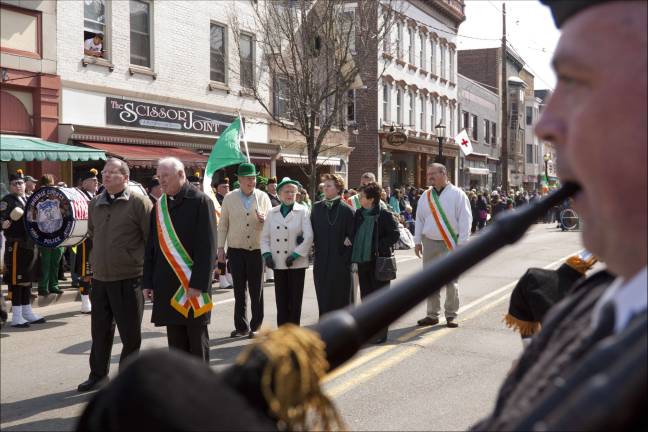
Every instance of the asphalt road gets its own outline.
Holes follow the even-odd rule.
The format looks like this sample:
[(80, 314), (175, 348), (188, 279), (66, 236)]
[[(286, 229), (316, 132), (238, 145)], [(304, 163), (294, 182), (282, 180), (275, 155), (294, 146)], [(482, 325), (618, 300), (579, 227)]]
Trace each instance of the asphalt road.
[[(462, 276), (459, 281), (461, 305), (458, 329), (449, 329), (442, 325), (417, 329), (415, 321), (425, 315), (425, 303), (420, 305), (393, 325), (386, 344), (367, 347), (348, 363), (325, 378), (324, 389), (335, 401), (350, 430), (464, 430), (491, 410), (500, 383), (522, 348), (519, 338), (504, 326), (501, 320), (506, 311), (510, 292), (516, 280), (530, 267), (556, 267), (564, 258), (582, 249), (579, 233), (561, 232), (552, 225), (534, 225), (518, 244), (500, 251)], [(78, 393), (75, 387), (87, 378), (90, 346), (90, 317), (79, 313), (80, 303), (65, 303), (37, 309), (49, 320), (46, 324), (28, 329), (3, 328), (0, 334), (0, 429), (5, 430), (72, 430), (90, 395)], [(218, 289), (214, 296), (214, 308), (210, 326), (211, 366), (217, 370), (231, 364), (243, 347), (250, 342), (246, 339), (230, 339), (229, 334), (233, 327), (233, 291)], [(142, 350), (167, 346), (165, 330), (150, 324), (150, 304), (146, 304), (144, 317)], [(307, 325), (317, 321), (317, 307), (311, 274), (308, 270), (301, 323)], [(397, 251), (400, 279), (419, 271), (422, 263), (409, 251)], [(265, 284), (265, 328), (275, 328), (276, 310), (272, 284)], [(111, 376), (116, 373), (121, 343), (116, 335), (112, 359)]]

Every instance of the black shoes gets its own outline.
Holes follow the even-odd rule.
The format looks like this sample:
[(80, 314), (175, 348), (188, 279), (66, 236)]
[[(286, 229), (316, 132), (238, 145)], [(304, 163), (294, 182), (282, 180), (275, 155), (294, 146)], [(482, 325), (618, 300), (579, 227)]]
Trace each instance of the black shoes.
[(446, 327), (451, 328), (456, 328), (459, 326), (458, 322), (455, 321), (455, 318), (447, 318), (446, 321)]
[(247, 331), (243, 331), (235, 330), (231, 332), (230, 337), (232, 338), (243, 337), (248, 336), (249, 332)]
[(428, 316), (425, 317), (417, 321), (417, 325), (420, 326), (430, 326), (435, 325), (439, 323), (439, 319), (437, 318), (432, 318)]
[(90, 378), (77, 386), (79, 387), (77, 388), (79, 392), (86, 392), (94, 390), (98, 388), (104, 384), (107, 380), (108, 379), (104, 377), (102, 378)]
[(255, 331), (250, 331), (248, 335), (249, 340), (250, 339), (254, 339), (257, 335), (257, 332)]

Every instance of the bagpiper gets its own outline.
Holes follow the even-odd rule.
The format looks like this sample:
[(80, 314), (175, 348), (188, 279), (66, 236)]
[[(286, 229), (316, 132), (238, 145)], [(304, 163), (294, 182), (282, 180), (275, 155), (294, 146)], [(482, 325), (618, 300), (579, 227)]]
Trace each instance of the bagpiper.
[(17, 170), (15, 174), (11, 174), (9, 178), (10, 188), (10, 193), (0, 200), (0, 225), (4, 233), (7, 245), (4, 256), (5, 271), (3, 280), (8, 285), (12, 303), (12, 327), (25, 328), (32, 324), (44, 323), (45, 319), (33, 312), (31, 304), (31, 283), (38, 280), (36, 262), (38, 258), (38, 254), (35, 244), (27, 234), (23, 220), (27, 201), (27, 197), (25, 193), (25, 178), (22, 170)]
[[(92, 274), (90, 263), (90, 253), (92, 249), (92, 240), (88, 238), (76, 246), (76, 258), (74, 271), (79, 275), (79, 289), (81, 297), (81, 313), (86, 314), (91, 314), (91, 307), (90, 294), (92, 286), (91, 278)], [(96, 196), (98, 185), (97, 170), (93, 168), (88, 171), (81, 174), (80, 180), (81, 184), (77, 189), (82, 193), (82, 195), (90, 201)]]

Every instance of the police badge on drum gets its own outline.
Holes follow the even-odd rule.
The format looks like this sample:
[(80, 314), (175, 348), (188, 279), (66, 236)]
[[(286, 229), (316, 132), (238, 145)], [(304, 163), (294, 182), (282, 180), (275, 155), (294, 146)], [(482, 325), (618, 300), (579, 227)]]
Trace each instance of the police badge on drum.
[(32, 194), (27, 202), (25, 223), (28, 234), (37, 244), (46, 247), (73, 246), (83, 241), (87, 236), (88, 199), (75, 188), (66, 188), (44, 187)]

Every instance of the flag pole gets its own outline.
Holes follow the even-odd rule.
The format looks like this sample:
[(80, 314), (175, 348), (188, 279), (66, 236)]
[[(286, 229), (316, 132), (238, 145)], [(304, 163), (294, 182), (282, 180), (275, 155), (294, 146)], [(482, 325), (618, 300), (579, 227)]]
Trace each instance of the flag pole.
[(244, 143), (248, 163), (251, 163), (247, 141), (246, 136), (244, 124), (241, 115), (240, 110), (239, 113), (239, 119), (241, 127), (242, 134), (242, 138)]

